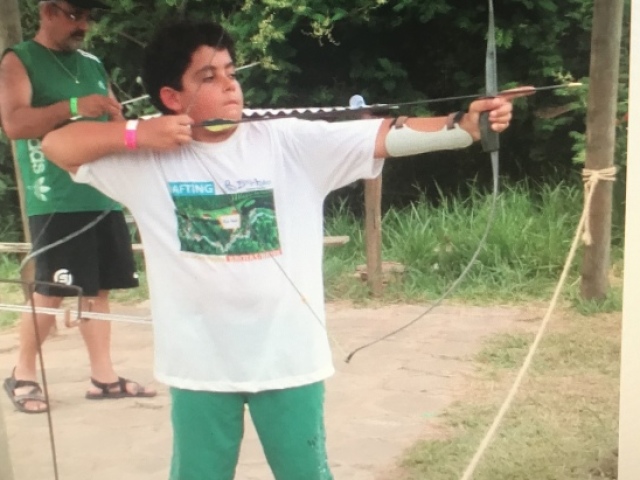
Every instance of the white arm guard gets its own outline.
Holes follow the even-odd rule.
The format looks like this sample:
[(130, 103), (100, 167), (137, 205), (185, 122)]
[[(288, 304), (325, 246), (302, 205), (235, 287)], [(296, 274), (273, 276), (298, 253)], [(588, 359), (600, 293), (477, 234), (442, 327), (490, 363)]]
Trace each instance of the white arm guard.
[(457, 149), (467, 147), (473, 143), (473, 138), (468, 132), (456, 125), (450, 129), (446, 127), (439, 131), (431, 132), (427, 132), (417, 131), (405, 125), (399, 128), (392, 126), (385, 138), (385, 146), (389, 155), (393, 157), (399, 157), (443, 150)]

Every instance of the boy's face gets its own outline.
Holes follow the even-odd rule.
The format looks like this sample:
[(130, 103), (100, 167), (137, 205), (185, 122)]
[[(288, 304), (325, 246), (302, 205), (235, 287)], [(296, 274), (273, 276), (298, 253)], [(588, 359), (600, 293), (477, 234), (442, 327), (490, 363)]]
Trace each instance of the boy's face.
[(187, 114), (196, 122), (216, 118), (232, 120), (240, 120), (242, 116), (243, 102), (243, 94), (240, 85), (236, 79), (235, 66), (227, 50), (215, 50), (209, 46), (201, 46), (193, 53), (190, 64), (182, 77), (182, 85), (183, 89), (180, 93), (182, 112)]

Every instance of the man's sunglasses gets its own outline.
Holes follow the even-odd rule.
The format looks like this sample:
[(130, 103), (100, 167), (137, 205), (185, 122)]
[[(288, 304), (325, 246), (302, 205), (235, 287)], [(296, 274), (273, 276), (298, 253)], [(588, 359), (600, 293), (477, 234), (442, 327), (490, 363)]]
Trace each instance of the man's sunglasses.
[(100, 10), (96, 9), (86, 10), (80, 10), (72, 12), (68, 11), (60, 6), (54, 1), (50, 2), (50, 4), (60, 11), (72, 22), (79, 23), (83, 21), (90, 22), (95, 22), (99, 20), (102, 14)]

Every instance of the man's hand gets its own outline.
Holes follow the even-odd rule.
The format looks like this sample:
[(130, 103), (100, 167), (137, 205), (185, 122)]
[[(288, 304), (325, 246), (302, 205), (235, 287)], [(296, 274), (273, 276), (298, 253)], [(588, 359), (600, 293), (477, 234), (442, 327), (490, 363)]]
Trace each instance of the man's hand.
[(122, 119), (122, 107), (115, 99), (105, 96), (97, 94), (92, 94), (78, 99), (78, 114), (82, 117), (93, 118), (97, 118), (103, 115), (107, 115), (112, 119)]
[(139, 122), (137, 133), (137, 143), (140, 148), (156, 150), (169, 150), (188, 143), (192, 141), (192, 132), (191, 125), (195, 122), (187, 114), (180, 115), (166, 115)]
[(506, 92), (497, 97), (476, 100), (470, 104), (468, 112), (463, 118), (460, 123), (460, 127), (464, 129), (476, 140), (480, 140), (479, 120), (481, 112), (488, 112), (490, 125), (492, 130), (499, 133), (507, 129), (510, 123), (512, 116), (512, 101), (516, 98), (532, 95), (536, 92), (533, 87), (520, 87), (513, 89), (514, 93), (510, 94)]

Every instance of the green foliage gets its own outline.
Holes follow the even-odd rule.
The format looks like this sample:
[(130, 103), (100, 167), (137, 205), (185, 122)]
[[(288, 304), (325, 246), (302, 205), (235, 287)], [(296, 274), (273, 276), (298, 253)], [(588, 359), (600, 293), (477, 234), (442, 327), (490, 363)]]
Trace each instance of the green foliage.
[[(408, 0), (247, 0), (113, 0), (113, 9), (96, 24), (86, 46), (104, 60), (119, 98), (125, 100), (145, 94), (139, 78), (143, 48), (158, 24), (182, 16), (216, 19), (225, 25), (237, 40), (238, 65), (259, 61), (261, 65), (239, 73), (248, 107), (345, 104), (353, 93), (362, 94), (369, 103), (412, 100), (483, 91), (487, 11), (486, 1), (434, 0), (419, 2)], [(522, 84), (542, 85), (584, 78), (588, 76), (592, 2), (588, 0), (510, 0), (496, 4), (496, 17), (500, 87)], [(516, 102), (515, 118), (509, 131), (502, 136), (503, 174), (512, 179), (567, 179), (574, 172), (573, 158), (583, 150), (586, 89), (541, 94)], [(482, 188), (491, 178), (485, 172), (485, 157), (472, 150), (432, 155), (430, 162), (403, 163), (402, 167), (390, 166), (385, 174), (385, 192), (403, 192), (401, 197), (389, 197), (394, 206), (417, 200), (428, 187), (438, 184), (449, 194), (474, 178)], [(37, 2), (20, 0), (24, 37), (32, 37), (37, 27)], [(401, 112), (444, 114), (467, 106), (455, 103)], [(126, 107), (127, 115), (143, 115), (153, 110), (149, 103), (141, 102)], [(11, 175), (7, 154), (0, 154), (0, 174)], [(623, 48), (623, 75), (628, 61), (628, 44)], [(7, 211), (17, 212), (16, 201)], [(406, 184), (419, 187), (408, 192)]]
[[(582, 203), (581, 188), (563, 183), (552, 186), (545, 185), (536, 190), (522, 182), (505, 188), (498, 199), (497, 212), (486, 243), (474, 265), (454, 295), (476, 302), (513, 302), (549, 296), (559, 278), (577, 227)], [(471, 196), (444, 198), (435, 206), (424, 199), (402, 208), (391, 208), (383, 215), (383, 260), (402, 263), (406, 269), (402, 283), (385, 290), (386, 300), (432, 300), (439, 297), (459, 276), (478, 246), (488, 220), (490, 198), (477, 189), (472, 189)], [(361, 222), (342, 205), (327, 217), (326, 230), (332, 235), (349, 235), (351, 240), (346, 246), (326, 251), (326, 261), (332, 268), (325, 272), (329, 298), (340, 297), (349, 290), (357, 300), (367, 293), (353, 287), (360, 282), (352, 277), (356, 266), (365, 263)], [(570, 275), (576, 279), (579, 265), (574, 265)], [(608, 308), (621, 305), (614, 302)], [(614, 248), (614, 259), (618, 254)]]

